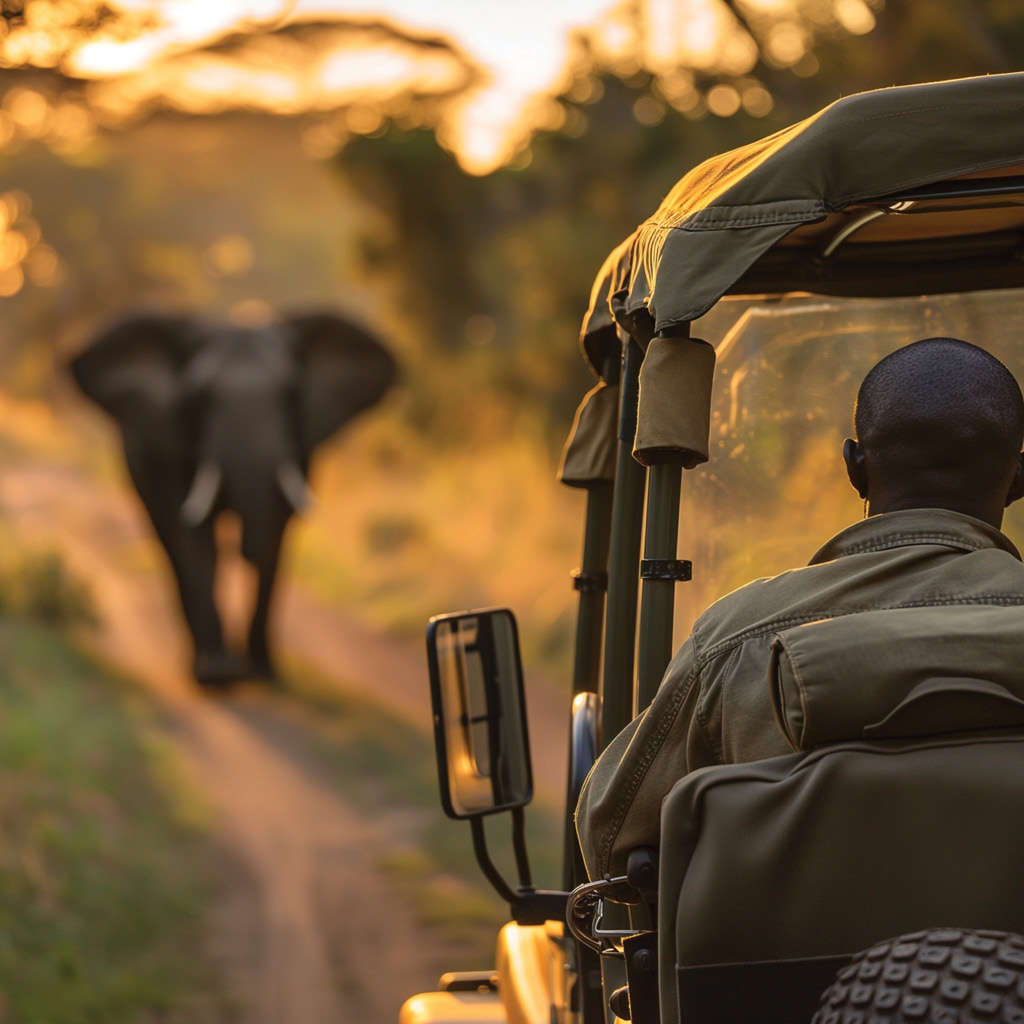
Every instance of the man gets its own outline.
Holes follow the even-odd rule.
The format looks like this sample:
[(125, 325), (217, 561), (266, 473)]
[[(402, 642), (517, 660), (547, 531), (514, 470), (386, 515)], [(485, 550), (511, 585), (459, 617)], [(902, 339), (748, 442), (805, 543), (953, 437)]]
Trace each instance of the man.
[(954, 605), (1024, 606), (1024, 565), (1015, 546), (1000, 531), (1004, 507), (1024, 495), (1024, 401), (1014, 377), (996, 358), (971, 344), (950, 338), (931, 338), (907, 346), (882, 359), (867, 375), (858, 393), (854, 421), (857, 440), (847, 439), (842, 453), (851, 483), (866, 503), (864, 519), (827, 542), (805, 567), (751, 583), (712, 605), (696, 622), (692, 634), (674, 658), (650, 707), (609, 744), (583, 786), (576, 823), (590, 877), (623, 876), (629, 851), (637, 846), (657, 846), (661, 800), (683, 774), (703, 766), (756, 760), (792, 752), (774, 718), (766, 682), (771, 640), (778, 631), (804, 623), (871, 610)]

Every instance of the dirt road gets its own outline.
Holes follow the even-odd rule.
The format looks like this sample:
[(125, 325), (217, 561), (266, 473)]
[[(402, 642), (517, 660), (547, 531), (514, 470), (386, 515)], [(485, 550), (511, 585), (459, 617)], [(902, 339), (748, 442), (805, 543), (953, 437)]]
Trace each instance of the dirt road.
[[(29, 463), (5, 466), (0, 478), (0, 509), (17, 523), (18, 532), (59, 548), (74, 571), (92, 583), (104, 624), (95, 641), (99, 655), (149, 688), (164, 705), (187, 766), (215, 810), (217, 841), (225, 853), (224, 883), (213, 911), (212, 953), (224, 967), (231, 994), (244, 1024), (327, 1024), (345, 1019), (370, 1024), (394, 1024), (402, 999), (416, 991), (433, 988), (440, 970), (460, 968), (434, 936), (424, 942), (414, 908), (381, 869), (382, 854), (410, 843), (408, 816), (383, 808), (371, 817), (354, 809), (287, 740), (288, 725), (271, 698), (253, 690), (215, 701), (201, 695), (187, 674), (187, 648), (169, 580), (162, 570), (148, 526), (133, 495), (95, 484), (75, 469)], [(327, 608), (285, 581), (278, 596), (274, 627), (283, 653), (293, 652), (341, 687), (356, 688), (425, 730), (429, 728), (429, 703), (422, 650), (381, 636), (338, 609)], [(559, 800), (565, 761), (565, 722), (547, 693), (530, 700), (538, 791), (553, 802)]]

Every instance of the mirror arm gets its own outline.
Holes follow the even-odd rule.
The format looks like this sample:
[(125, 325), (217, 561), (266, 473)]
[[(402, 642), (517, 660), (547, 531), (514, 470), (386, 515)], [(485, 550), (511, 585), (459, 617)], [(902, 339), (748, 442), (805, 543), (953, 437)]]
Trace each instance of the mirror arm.
[[(519, 925), (540, 925), (547, 921), (565, 921), (568, 893), (559, 891), (534, 890), (527, 880), (519, 889), (512, 890), (491, 859), (487, 849), (483, 821), (483, 817), (473, 817), (470, 821), (474, 850), (479, 866), (488, 880), (500, 896), (509, 903), (512, 917)], [(521, 873), (528, 879), (530, 869), (523, 870), (526, 860), (522, 808), (516, 808), (513, 818), (514, 841), (516, 848), (516, 856)]]
[(478, 863), (485, 876), (500, 896), (511, 905), (515, 904), (518, 898), (517, 893), (512, 890), (491, 859), (486, 843), (483, 821), (483, 817), (472, 817), (470, 821), (474, 852)]
[(533, 886), (525, 838), (525, 818), (522, 806), (512, 810), (513, 826), (513, 847), (519, 875), (519, 890), (532, 890)]

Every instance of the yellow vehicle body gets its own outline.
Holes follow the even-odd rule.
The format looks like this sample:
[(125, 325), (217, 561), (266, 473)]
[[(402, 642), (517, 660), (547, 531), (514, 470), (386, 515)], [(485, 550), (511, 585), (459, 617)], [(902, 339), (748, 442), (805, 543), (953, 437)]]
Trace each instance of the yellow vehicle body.
[(445, 987), (447, 975), (441, 981), (441, 990), (414, 995), (406, 1001), (400, 1012), (399, 1024), (558, 1024), (570, 1024), (565, 988), (565, 956), (562, 946), (563, 927), (560, 923), (524, 926), (509, 922), (499, 932), (496, 951), (496, 986), (489, 986), (483, 979), (477, 991), (453, 990)]

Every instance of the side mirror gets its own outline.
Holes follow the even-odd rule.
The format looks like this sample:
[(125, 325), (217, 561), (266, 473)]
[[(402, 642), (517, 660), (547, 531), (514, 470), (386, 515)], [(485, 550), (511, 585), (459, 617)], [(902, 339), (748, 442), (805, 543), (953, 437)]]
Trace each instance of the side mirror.
[(526, 721), (525, 700), (517, 628), (513, 613), (505, 608), (451, 614), (432, 618), (427, 629), (428, 659), (441, 799), (446, 815), (459, 820), (524, 807), (532, 798), (532, 775)]

